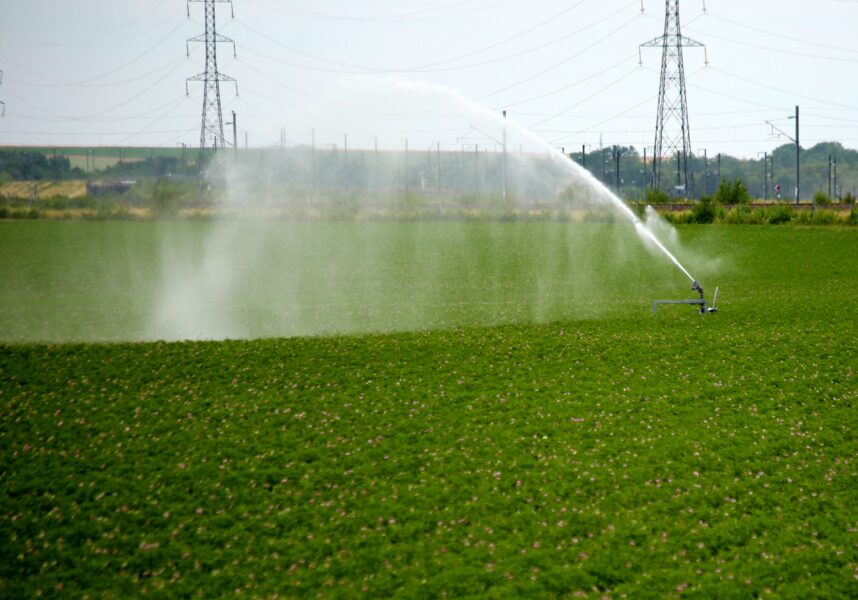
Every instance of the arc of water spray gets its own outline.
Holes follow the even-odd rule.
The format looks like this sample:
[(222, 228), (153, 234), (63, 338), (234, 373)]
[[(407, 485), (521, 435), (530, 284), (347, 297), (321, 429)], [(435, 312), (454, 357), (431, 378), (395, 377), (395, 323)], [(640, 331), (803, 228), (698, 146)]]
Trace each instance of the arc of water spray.
[(638, 236), (654, 245), (692, 282), (696, 282), (696, 280), (675, 256), (622, 200), (612, 192), (600, 181), (587, 170), (571, 160), (558, 150), (552, 147), (544, 140), (532, 132), (510, 119), (502, 119), (490, 111), (476, 104), (477, 109), (485, 111), (501, 124), (513, 128), (519, 133), (539, 145), (547, 149), (553, 159), (558, 160), (581, 176), (602, 195), (626, 218), (632, 223)]
[[(545, 140), (513, 120), (499, 114), (467, 98), (459, 91), (453, 88), (430, 83), (401, 81), (389, 78), (381, 78), (389, 84), (406, 91), (419, 92), (428, 92), (454, 99), (466, 109), (477, 113), (495, 123), (500, 127), (511, 128), (535, 144), (547, 150), (551, 158), (576, 173), (601, 195), (609, 201), (614, 208), (634, 226), (636, 234), (645, 242), (651, 243), (692, 282), (697, 283), (695, 279), (676, 257), (638, 217), (625, 203), (587, 170), (571, 160)], [(493, 137), (478, 129), (473, 124), (471, 128), (492, 139)]]

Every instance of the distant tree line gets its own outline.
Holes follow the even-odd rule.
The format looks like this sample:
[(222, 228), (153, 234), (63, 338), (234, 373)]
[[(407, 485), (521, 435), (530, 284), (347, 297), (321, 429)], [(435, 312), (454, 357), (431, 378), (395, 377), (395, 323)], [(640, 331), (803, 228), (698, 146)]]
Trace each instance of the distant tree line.
[[(706, 157), (697, 155), (689, 157), (689, 188), (685, 196), (696, 199), (717, 194), (720, 182), (741, 180), (753, 199), (776, 199), (775, 185), (781, 185), (780, 199), (789, 200), (794, 199), (795, 179), (795, 145), (787, 144), (773, 150), (767, 157), (761, 154), (757, 159), (739, 159), (726, 155), (720, 155), (720, 170), (718, 153), (710, 154)], [(858, 151), (845, 148), (839, 143), (819, 143), (808, 149), (802, 148), (800, 155), (801, 196), (804, 201), (829, 193), (829, 156), (836, 162), (836, 171), (832, 163), (830, 194), (832, 199), (854, 196), (858, 190)], [(645, 166), (642, 153), (634, 147), (609, 147), (588, 150), (583, 161), (581, 152), (569, 153), (570, 158), (578, 164), (584, 163), (590, 172), (613, 190), (617, 187), (616, 151), (620, 154), (620, 169), (619, 186), (621, 194), (628, 199), (641, 199), (645, 197), (645, 190), (652, 185), (652, 157), (650, 152)], [(668, 160), (662, 164), (662, 190), (672, 194), (675, 182), (676, 160)]]
[[(307, 185), (376, 189), (393, 187), (412, 191), (429, 190), (438, 185), (444, 190), (483, 194), (496, 194), (500, 188), (502, 161), (497, 152), (445, 151), (437, 154), (433, 151), (404, 153), (400, 151), (327, 150), (299, 147), (286, 150), (271, 175), (276, 180), (283, 174), (293, 181), (302, 172)], [(780, 185), (780, 197), (785, 200), (793, 199), (795, 183), (795, 145), (787, 144), (755, 159), (739, 159), (727, 155), (709, 154), (707, 158), (697, 155), (689, 157), (689, 188), (681, 196), (694, 199), (715, 195), (721, 182), (740, 180), (754, 199), (776, 198), (775, 186)], [(845, 148), (840, 143), (822, 143), (801, 151), (801, 192), (804, 200), (830, 195), (832, 200), (855, 195), (858, 190), (858, 151)], [(596, 178), (628, 200), (643, 200), (652, 184), (652, 157), (632, 146), (607, 146), (601, 149), (588, 147), (587, 153), (566, 152), (571, 160), (586, 167)], [(16, 149), (0, 150), (0, 181), (84, 179), (88, 176), (81, 168), (71, 166), (69, 159), (49, 149), (36, 150)], [(177, 181), (198, 177), (198, 166), (174, 148), (150, 149), (152, 155), (142, 159), (122, 161), (95, 172), (94, 177), (108, 180), (169, 178)], [(662, 190), (674, 196), (675, 160), (668, 160), (662, 166)], [(525, 172), (515, 173), (512, 161), (508, 176), (523, 181), (528, 179)], [(829, 179), (829, 157), (836, 162), (836, 182), (833, 165)], [(528, 187), (539, 186), (539, 180), (527, 180)], [(393, 173), (396, 181), (379, 181)]]
[(196, 177), (198, 173), (196, 165), (187, 162), (178, 157), (168, 156), (153, 156), (142, 160), (117, 163), (98, 172), (99, 178), (110, 179), (128, 179), (173, 177), (177, 178)]
[(84, 178), (86, 174), (79, 168), (72, 168), (70, 160), (62, 156), (47, 155), (36, 151), (14, 150), (0, 150), (0, 183), (7, 181), (33, 181), (79, 179)]

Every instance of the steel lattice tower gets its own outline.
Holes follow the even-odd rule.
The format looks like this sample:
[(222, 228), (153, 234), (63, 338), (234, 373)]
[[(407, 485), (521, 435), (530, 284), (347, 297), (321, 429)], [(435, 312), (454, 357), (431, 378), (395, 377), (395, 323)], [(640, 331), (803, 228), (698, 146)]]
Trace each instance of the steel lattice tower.
[(189, 3), (194, 2), (203, 2), (205, 6), (205, 33), (190, 39), (186, 45), (186, 51), (189, 55), (189, 42), (204, 42), (206, 55), (204, 72), (186, 80), (186, 94), (189, 94), (187, 82), (196, 81), (202, 81), (204, 85), (200, 139), (200, 145), (199, 164), (202, 165), (206, 146), (215, 149), (228, 145), (224, 133), (220, 89), (219, 83), (223, 81), (236, 83), (236, 96), (238, 91), (236, 79), (219, 72), (217, 60), (217, 43), (232, 43), (235, 55), (235, 45), (234, 41), (217, 33), (216, 26), (216, 3), (229, 3), (233, 12), (232, 0), (187, 0), (188, 17), (190, 17)]
[[(5, 102), (1, 101), (0, 102), (0, 118), (5, 117)], [(3, 73), (2, 69), (1, 71), (0, 69), (0, 85), (2, 85)]]
[(663, 160), (678, 159), (676, 188), (688, 190), (688, 157), (691, 150), (690, 132), (683, 51), (684, 47), (706, 47), (700, 43), (682, 35), (681, 28), (679, 0), (665, 0), (665, 26), (663, 35), (641, 45), (642, 48), (653, 47), (662, 47), (661, 71), (653, 161), (653, 186), (657, 189), (661, 187), (662, 179), (662, 171), (661, 164)]

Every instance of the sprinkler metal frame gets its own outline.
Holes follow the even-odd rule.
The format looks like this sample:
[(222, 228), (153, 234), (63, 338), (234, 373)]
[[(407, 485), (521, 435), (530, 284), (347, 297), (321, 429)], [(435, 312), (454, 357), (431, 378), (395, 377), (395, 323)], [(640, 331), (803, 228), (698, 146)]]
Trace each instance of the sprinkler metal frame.
[(699, 314), (715, 313), (717, 310), (716, 306), (718, 291), (717, 286), (714, 295), (711, 307), (705, 298), (703, 287), (696, 281), (694, 281), (691, 290), (699, 293), (699, 299), (679, 300), (653, 300), (652, 312), (656, 313), (659, 305), (686, 305), (699, 306)]

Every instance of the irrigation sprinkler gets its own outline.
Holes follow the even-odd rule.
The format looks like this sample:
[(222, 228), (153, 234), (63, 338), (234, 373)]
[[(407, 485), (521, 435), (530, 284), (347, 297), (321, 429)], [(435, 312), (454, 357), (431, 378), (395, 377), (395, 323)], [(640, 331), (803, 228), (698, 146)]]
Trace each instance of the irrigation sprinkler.
[(705, 296), (703, 287), (696, 281), (694, 281), (691, 290), (698, 292), (700, 298), (684, 300), (657, 300), (653, 301), (652, 309), (653, 313), (656, 313), (659, 305), (690, 305), (699, 307), (699, 314), (716, 313), (717, 311), (716, 305), (718, 292), (717, 286), (713, 298), (712, 305), (709, 306)]

